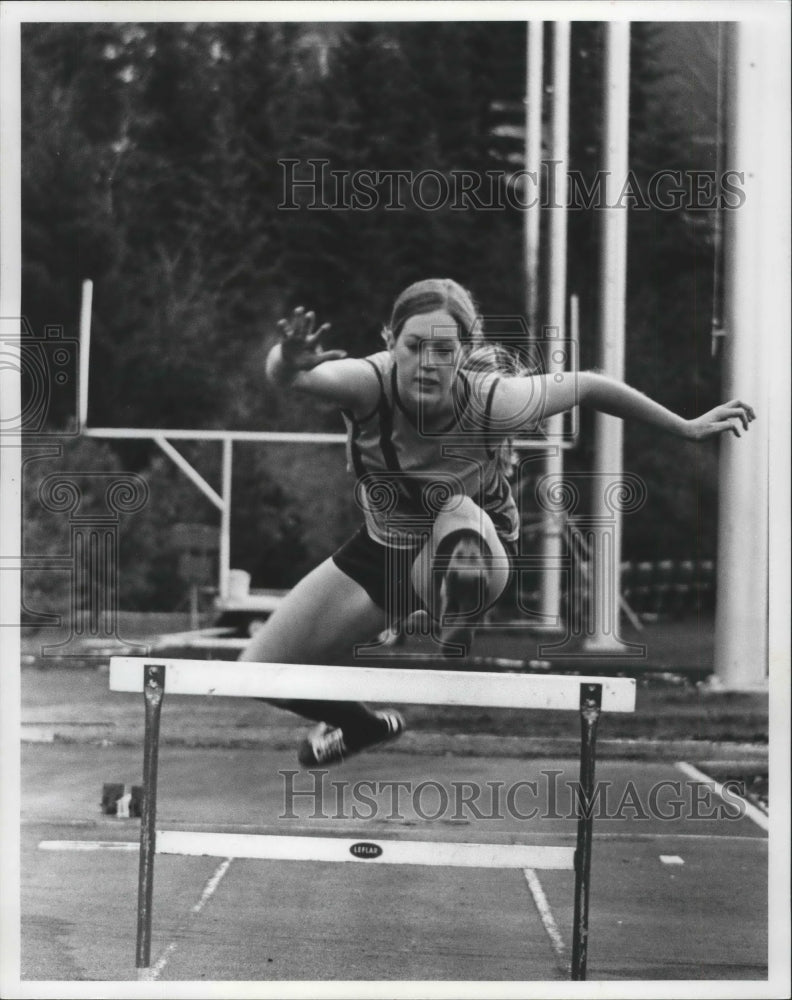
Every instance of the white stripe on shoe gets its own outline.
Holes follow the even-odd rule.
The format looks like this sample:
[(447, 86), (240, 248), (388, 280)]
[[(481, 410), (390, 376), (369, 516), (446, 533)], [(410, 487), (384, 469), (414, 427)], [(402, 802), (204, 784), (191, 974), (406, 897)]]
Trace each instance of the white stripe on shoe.
[(304, 766), (311, 767), (342, 763), (348, 756), (397, 739), (405, 730), (405, 722), (400, 713), (393, 710), (380, 710), (373, 713), (376, 718), (385, 724), (386, 732), (373, 736), (367, 741), (351, 749), (346, 744), (343, 732), (340, 728), (332, 727), (325, 723), (321, 723), (311, 730), (298, 749), (298, 761)]

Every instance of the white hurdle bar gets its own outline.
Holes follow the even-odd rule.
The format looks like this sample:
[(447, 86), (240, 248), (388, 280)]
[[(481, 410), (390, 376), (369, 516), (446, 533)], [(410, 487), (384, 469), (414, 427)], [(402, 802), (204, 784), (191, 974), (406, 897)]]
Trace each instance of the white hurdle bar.
[(156, 663), (167, 668), (166, 690), (172, 694), (275, 699), (391, 702), (486, 707), (579, 710), (581, 684), (593, 683), (601, 686), (601, 711), (632, 712), (635, 706), (635, 680), (622, 678), (488, 673), (395, 668), (334, 666), (113, 656), (110, 667), (110, 688), (115, 691), (144, 692), (144, 663)]
[[(136, 964), (141, 979), (150, 977), (154, 856), (158, 853), (185, 855), (324, 862), (344, 862), (465, 867), (575, 870), (575, 896), (571, 979), (585, 980), (587, 955), (589, 887), (592, 837), (596, 726), (601, 711), (632, 712), (635, 706), (635, 680), (624, 678), (506, 674), (407, 669), (121, 657), (111, 657), (109, 686), (112, 691), (143, 692), (145, 709), (144, 764), (138, 893)], [(580, 789), (577, 847), (460, 843), (403, 840), (374, 842), (333, 837), (283, 836), (156, 830), (157, 773), (161, 708), (165, 690), (172, 694), (277, 699), (343, 700), (579, 711), (581, 723)]]

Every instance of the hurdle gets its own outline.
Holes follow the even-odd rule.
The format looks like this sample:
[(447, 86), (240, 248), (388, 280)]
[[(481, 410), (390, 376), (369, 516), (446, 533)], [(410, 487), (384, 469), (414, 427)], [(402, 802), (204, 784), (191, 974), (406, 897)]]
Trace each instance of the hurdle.
[[(350, 667), (113, 656), (110, 661), (109, 686), (115, 692), (143, 692), (145, 713), (142, 808), (140, 842), (137, 914), (136, 966), (139, 979), (150, 979), (154, 861), (156, 854), (329, 862), (559, 870), (575, 871), (571, 980), (585, 980), (588, 949), (589, 890), (592, 849), (596, 731), (601, 712), (633, 712), (635, 707), (635, 680), (624, 678), (516, 674), (368, 667)], [(577, 806), (577, 841), (575, 847), (436, 842), (400, 839), (365, 841), (336, 837), (220, 833), (156, 830), (157, 781), (161, 710), (166, 689), (170, 694), (275, 699), (359, 700), (413, 704), (578, 711), (581, 725), (580, 790)]]

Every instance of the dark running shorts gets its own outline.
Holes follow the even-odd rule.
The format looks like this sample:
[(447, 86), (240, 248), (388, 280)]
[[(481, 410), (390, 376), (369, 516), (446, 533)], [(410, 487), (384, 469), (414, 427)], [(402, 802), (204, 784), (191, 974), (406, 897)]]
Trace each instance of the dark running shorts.
[(335, 552), (332, 558), (338, 568), (363, 588), (375, 604), (387, 612), (391, 620), (399, 620), (418, 610), (424, 609), (423, 603), (412, 587), (411, 578), (412, 565), (422, 546), (421, 542), (408, 549), (391, 548), (371, 539), (364, 525)]
[[(390, 621), (398, 621), (419, 610), (426, 610), (424, 603), (412, 586), (411, 573), (414, 561), (423, 546), (421, 542), (410, 548), (398, 549), (383, 545), (370, 537), (364, 525), (336, 551), (332, 557), (338, 568), (363, 588), (375, 604), (387, 612)], [(506, 551), (513, 556), (516, 550), (516, 543), (503, 541)]]

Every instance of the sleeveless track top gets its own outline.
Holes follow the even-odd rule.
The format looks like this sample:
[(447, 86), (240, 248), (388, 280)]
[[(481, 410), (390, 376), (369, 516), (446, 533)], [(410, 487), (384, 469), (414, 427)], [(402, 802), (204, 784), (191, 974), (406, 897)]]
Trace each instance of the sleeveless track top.
[(445, 428), (429, 433), (417, 426), (417, 419), (405, 409), (398, 395), (395, 364), (389, 352), (383, 351), (363, 359), (373, 367), (380, 384), (379, 404), (370, 414), (356, 419), (349, 411), (342, 411), (347, 427), (347, 465), (356, 478), (355, 498), (362, 511), (370, 537), (390, 547), (406, 548), (425, 535), (444, 503), (454, 495), (463, 494), (472, 499), (489, 514), (501, 539), (515, 541), (519, 531), (518, 511), (507, 480), (499, 466), (499, 448), (508, 435), (495, 433), (489, 425), (494, 388), (499, 379), (496, 373), (486, 373), (483, 393), (472, 390), (471, 377), (476, 365), (460, 370), (454, 394), (454, 417)]

